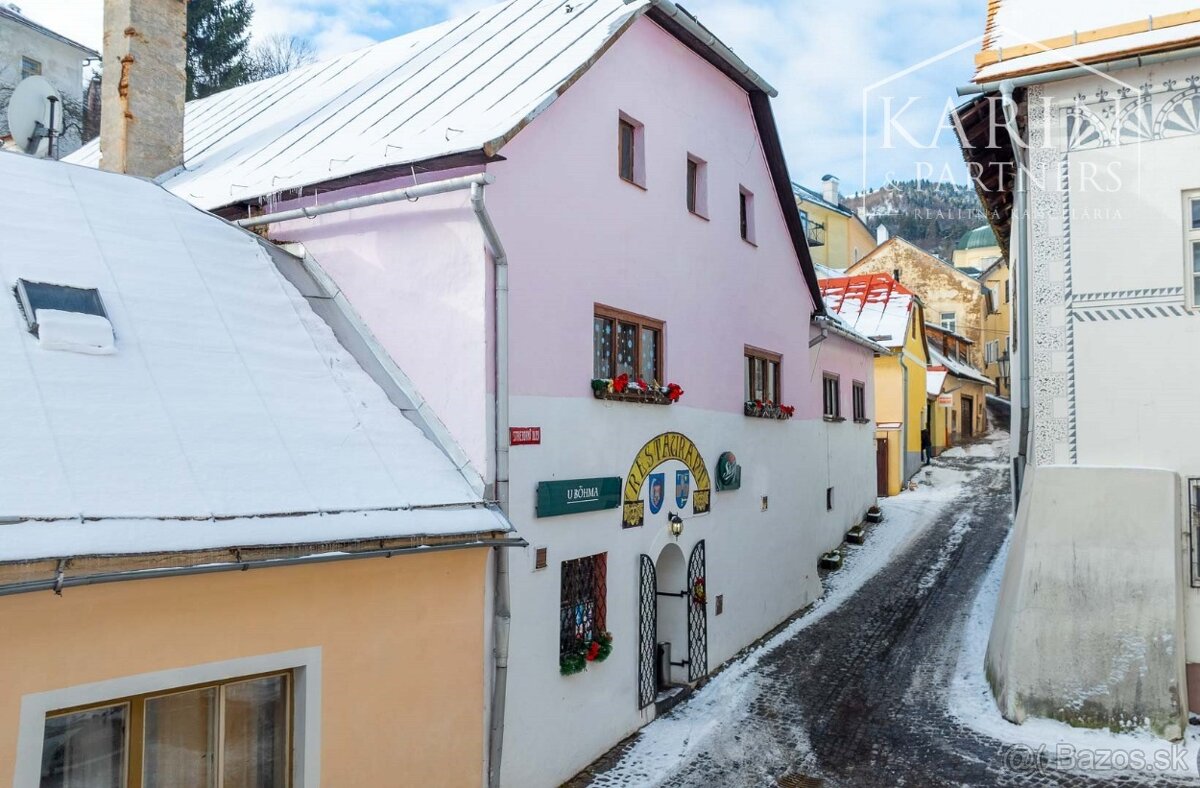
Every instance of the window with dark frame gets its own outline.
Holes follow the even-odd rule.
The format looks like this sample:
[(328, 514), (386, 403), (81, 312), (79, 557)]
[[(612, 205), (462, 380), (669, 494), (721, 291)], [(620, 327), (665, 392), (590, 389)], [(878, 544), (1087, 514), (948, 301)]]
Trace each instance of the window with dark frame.
[(697, 213), (697, 202), (698, 188), (699, 166), (697, 162), (689, 157), (687, 160), (687, 173), (686, 196), (687, 210), (692, 213)]
[(744, 352), (744, 397), (747, 402), (760, 401), (781, 404), (781, 355), (768, 351), (746, 346)]
[(829, 487), (826, 491), (826, 505), (827, 511), (832, 511), (834, 508), (834, 487)]
[(749, 240), (748, 233), (748, 195), (743, 191), (739, 191), (739, 209), (740, 235), (743, 240)]
[(629, 121), (622, 118), (619, 121), (619, 177), (631, 183), (635, 183), (635, 161), (636, 127)]
[(613, 379), (623, 374), (627, 375), (633, 380), (642, 379), (648, 383), (665, 380), (663, 360), (663, 338), (664, 322), (650, 318), (595, 304), (593, 333), (594, 349), (593, 378), (598, 379)]
[(42, 75), (42, 64), (38, 61), (32, 58), (26, 56), (22, 56), (21, 61), (21, 79), (25, 79), (32, 76)]
[(865, 384), (856, 381), (852, 383), (852, 401), (853, 417), (856, 422), (866, 422), (865, 392)]
[(826, 420), (837, 420), (841, 418), (840, 405), (840, 381), (838, 376), (826, 373), (823, 377), (823, 414)]
[(1189, 478), (1188, 482), (1189, 488), (1189, 516), (1191, 532), (1190, 545), (1190, 583), (1192, 588), (1200, 588), (1200, 478)]
[(66, 788), (77, 785), (135, 788), (145, 785), (252, 785), (267, 788), (287, 788), (291, 783), (292, 673), (283, 672), (170, 689), (52, 713), (45, 718), (41, 784), (42, 788)]
[(560, 624), (560, 659), (578, 650), (580, 643), (589, 644), (606, 630), (606, 574), (607, 552), (562, 562), (561, 567)]

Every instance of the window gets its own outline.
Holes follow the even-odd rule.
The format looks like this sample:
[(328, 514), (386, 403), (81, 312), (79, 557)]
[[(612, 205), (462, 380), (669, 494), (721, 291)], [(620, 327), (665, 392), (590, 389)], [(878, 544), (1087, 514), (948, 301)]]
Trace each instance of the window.
[(16, 291), (29, 331), (36, 336), (38, 332), (37, 312), (42, 309), (93, 315), (108, 318), (97, 289), (79, 288), (18, 279)]
[(865, 383), (855, 381), (852, 384), (852, 401), (853, 417), (855, 421), (861, 423), (867, 421), (866, 415), (865, 396)]
[(577, 651), (580, 643), (589, 644), (606, 630), (606, 573), (607, 553), (561, 562), (560, 630), (560, 659)]
[(892, 271), (893, 275), (893, 278), (898, 284), (901, 280), (901, 273), (900, 269), (896, 268)]
[(663, 369), (663, 337), (664, 322), (596, 304), (594, 318), (594, 366), (593, 377), (597, 379), (612, 379), (624, 374), (634, 380), (641, 379), (649, 383), (666, 379)]
[(940, 326), (947, 331), (953, 333), (957, 333), (956, 327), (957, 323), (956, 314), (955, 312), (941, 312)]
[(744, 398), (746, 402), (761, 401), (770, 401), (776, 404), (781, 404), (781, 355), (748, 346), (746, 345), (744, 359)]
[(741, 238), (751, 244), (756, 244), (754, 207), (754, 195), (744, 187), (739, 187), (739, 218)]
[(688, 211), (700, 217), (707, 218), (708, 214), (707, 195), (707, 164), (701, 159), (689, 154), (686, 163), (686, 203)]
[(541, 570), (548, 568), (548, 547), (535, 547), (534, 566), (534, 571)]
[(286, 788), (290, 783), (290, 734), (292, 674), (288, 672), (240, 679), (120, 699), (89, 708), (65, 710), (48, 715), (45, 722), (40, 788), (169, 788), (194, 785), (227, 788)]
[(618, 124), (618, 166), (619, 176), (624, 180), (644, 188), (645, 184), (644, 137), (644, 125), (620, 112)]
[(826, 373), (823, 377), (823, 414), (826, 420), (841, 420), (840, 403), (840, 382), (838, 376)]
[(826, 505), (827, 511), (832, 511), (834, 508), (834, 487), (829, 487), (826, 491)]
[(1186, 251), (1185, 255), (1188, 267), (1189, 291), (1192, 308), (1200, 308), (1200, 191), (1185, 192), (1185, 228)]
[(40, 62), (31, 58), (23, 56), (21, 59), (21, 80), (32, 76), (41, 75), (42, 71), (42, 66)]
[(1191, 586), (1195, 588), (1200, 587), (1200, 479), (1190, 477), (1188, 486), (1189, 494), (1189, 511), (1191, 534), (1190, 544)]
[(1004, 282), (1004, 302), (1009, 304), (1010, 300), (1010, 281), (1006, 279)]

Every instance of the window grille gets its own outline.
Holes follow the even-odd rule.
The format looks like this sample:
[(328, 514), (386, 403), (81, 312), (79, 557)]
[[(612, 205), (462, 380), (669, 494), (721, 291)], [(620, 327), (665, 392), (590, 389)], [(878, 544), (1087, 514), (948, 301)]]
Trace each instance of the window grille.
[(579, 643), (589, 644), (601, 633), (606, 632), (606, 573), (607, 553), (603, 553), (562, 562), (561, 567), (560, 644), (560, 658), (576, 650)]

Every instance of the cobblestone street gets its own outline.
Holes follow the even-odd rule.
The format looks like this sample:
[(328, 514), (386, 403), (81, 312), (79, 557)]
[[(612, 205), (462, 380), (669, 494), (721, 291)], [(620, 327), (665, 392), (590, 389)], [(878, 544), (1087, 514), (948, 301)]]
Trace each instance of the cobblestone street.
[[(1028, 765), (1029, 751), (1016, 751), (960, 722), (948, 710), (949, 687), (955, 671), (965, 626), (981, 582), (1009, 532), (1011, 503), (1005, 459), (999, 456), (1007, 446), (998, 441), (962, 455), (937, 459), (937, 468), (970, 473), (959, 496), (935, 509), (936, 514), (903, 549), (847, 599), (768, 653), (724, 692), (748, 692), (738, 718), (723, 718), (695, 735), (704, 737), (681, 762), (659, 772), (639, 768), (639, 736), (635, 736), (579, 777), (572, 785), (765, 786), (982, 786), (1005, 785), (1067, 786), (1195, 784), (1145, 776), (1071, 772)], [(672, 716), (686, 714), (686, 704), (655, 725), (670, 725)]]

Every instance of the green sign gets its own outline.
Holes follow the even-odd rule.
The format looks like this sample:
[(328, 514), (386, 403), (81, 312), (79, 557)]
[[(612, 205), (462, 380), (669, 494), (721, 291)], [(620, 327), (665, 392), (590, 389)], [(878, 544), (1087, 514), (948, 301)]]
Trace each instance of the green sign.
[(615, 508), (619, 505), (621, 480), (617, 477), (597, 478), (539, 482), (537, 487), (536, 504), (536, 514), (538, 518), (564, 515)]
[(716, 474), (716, 487), (718, 491), (740, 489), (742, 469), (733, 453), (728, 451), (721, 454), (718, 459)]

